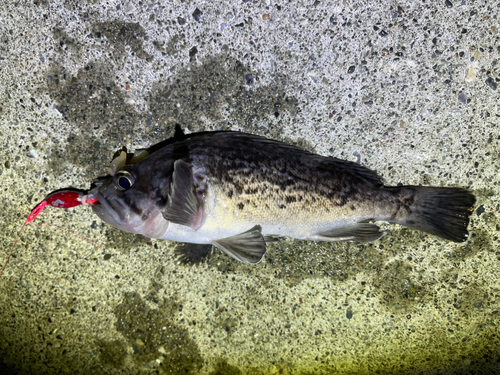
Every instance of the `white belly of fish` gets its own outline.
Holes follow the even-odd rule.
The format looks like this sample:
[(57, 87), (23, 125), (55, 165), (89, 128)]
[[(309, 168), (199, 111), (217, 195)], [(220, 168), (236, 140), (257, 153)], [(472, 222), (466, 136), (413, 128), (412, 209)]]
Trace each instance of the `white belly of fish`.
[(251, 222), (243, 219), (238, 215), (237, 211), (231, 210), (223, 199), (218, 198), (215, 192), (209, 188), (207, 192), (207, 197), (204, 203), (204, 221), (202, 226), (197, 231), (187, 226), (177, 224), (170, 222), (168, 226), (167, 230), (161, 238), (162, 239), (188, 243), (205, 244), (209, 244), (216, 240), (235, 236), (247, 231), (257, 225), (261, 226), (263, 235), (271, 235), (285, 237), (291, 237), (297, 239), (316, 239), (315, 234), (320, 231), (350, 224), (352, 221), (347, 218), (343, 220), (337, 219), (332, 222), (312, 225), (298, 220), (292, 225), (281, 223)]
[(212, 189), (208, 188), (206, 198), (204, 204), (204, 220), (202, 226), (196, 230), (187, 226), (177, 224), (170, 222), (166, 232), (160, 239), (164, 239), (181, 242), (203, 244), (208, 244), (215, 240), (230, 237), (246, 231), (260, 223), (252, 223), (239, 220), (235, 215), (227, 206), (225, 202), (218, 199)]

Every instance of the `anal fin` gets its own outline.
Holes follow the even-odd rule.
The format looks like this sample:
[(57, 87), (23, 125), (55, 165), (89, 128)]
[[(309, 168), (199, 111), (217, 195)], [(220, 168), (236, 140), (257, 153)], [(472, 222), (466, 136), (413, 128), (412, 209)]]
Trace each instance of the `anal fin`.
[(387, 233), (381, 230), (377, 225), (368, 223), (357, 223), (352, 225), (333, 229), (318, 233), (310, 238), (319, 241), (335, 241), (370, 242), (378, 240)]
[(249, 230), (240, 234), (234, 236), (213, 241), (213, 245), (220, 249), (228, 255), (243, 263), (257, 264), (261, 261), (266, 252), (266, 244), (265, 239), (261, 232), (261, 226), (257, 225)]

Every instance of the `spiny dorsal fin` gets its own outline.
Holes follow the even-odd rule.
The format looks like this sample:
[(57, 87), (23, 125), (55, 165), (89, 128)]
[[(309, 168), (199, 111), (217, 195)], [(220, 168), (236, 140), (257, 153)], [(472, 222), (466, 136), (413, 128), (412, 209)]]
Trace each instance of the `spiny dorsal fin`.
[(173, 138), (177, 140), (183, 140), (185, 136), (185, 134), (180, 125), (178, 124), (175, 125), (175, 130)]

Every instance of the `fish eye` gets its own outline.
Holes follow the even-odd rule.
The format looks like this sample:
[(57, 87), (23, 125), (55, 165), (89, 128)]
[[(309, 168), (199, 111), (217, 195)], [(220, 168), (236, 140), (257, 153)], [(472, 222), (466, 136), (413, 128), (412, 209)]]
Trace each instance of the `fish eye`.
[(116, 175), (115, 176), (115, 187), (120, 190), (124, 191), (130, 189), (133, 185), (135, 182), (135, 177), (131, 172), (125, 171), (118, 171)]

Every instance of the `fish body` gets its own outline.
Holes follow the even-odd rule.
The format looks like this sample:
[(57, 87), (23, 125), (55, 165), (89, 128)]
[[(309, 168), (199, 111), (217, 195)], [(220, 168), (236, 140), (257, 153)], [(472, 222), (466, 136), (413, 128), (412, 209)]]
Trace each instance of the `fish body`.
[(266, 252), (266, 243), (284, 237), (321, 241), (374, 241), (385, 235), (371, 221), (382, 220), (425, 231), (455, 242), (466, 241), (469, 211), (475, 201), (475, 196), (465, 189), (406, 186), (400, 187), (385, 187), (381, 179), (375, 172), (356, 163), (314, 154), (299, 148), (262, 137), (238, 132), (206, 132), (187, 135), (178, 133), (174, 139), (136, 163), (124, 165), (112, 176), (99, 180), (88, 196), (99, 200), (92, 208), (103, 220), (120, 229), (150, 237), (176, 241), (192, 244), (179, 248), (178, 253), (184, 260), (206, 255), (210, 246), (214, 245), (241, 262), (258, 263)]

